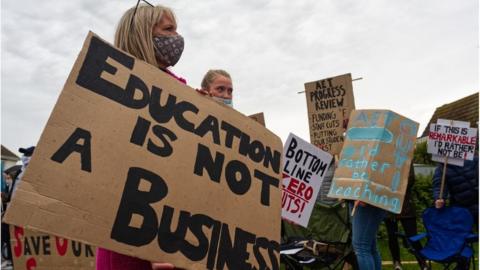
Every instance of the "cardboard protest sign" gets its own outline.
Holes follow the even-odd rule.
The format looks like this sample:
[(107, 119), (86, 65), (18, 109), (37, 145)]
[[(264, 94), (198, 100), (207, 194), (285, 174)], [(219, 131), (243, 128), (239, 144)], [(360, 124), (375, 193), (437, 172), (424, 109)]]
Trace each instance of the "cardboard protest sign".
[(259, 112), (261, 113), (257, 113), (252, 115), (247, 116), (253, 119), (259, 123), (263, 126), (265, 126), (265, 121), (263, 112)]
[(302, 226), (307, 227), (321, 185), (330, 163), (332, 159), (332, 155), (323, 151), (290, 132), (288, 139), (284, 145), (283, 160), (282, 205), (282, 217)]
[(430, 129), (427, 144), (427, 152), (432, 154), (432, 159), (443, 163), (447, 160), (447, 163), (459, 166), (463, 166), (463, 160), (473, 160), (477, 138), (477, 128), (469, 128), (469, 123), (467, 122), (449, 120), (439, 119), (436, 124), (434, 123), (430, 124)]
[(344, 139), (343, 135), (348, 122), (348, 118), (351, 111), (355, 109), (354, 99), (351, 74), (346, 74), (317, 81), (305, 83), (310, 135), (310, 143), (319, 147), (333, 155), (339, 154), (342, 148)]
[(281, 210), (281, 191), (280, 187), (282, 142), (277, 136), (240, 113), (197, 94), (193, 89), (179, 82), (164, 72), (117, 49), (90, 32), (44, 130), (28, 168), (6, 213), (6, 222), (90, 244), (151, 261), (171, 262), (178, 267), (188, 269), (279, 269), (279, 249)]
[(14, 226), (10, 226), (10, 234), (13, 262), (15, 270), (47, 270), (56, 269), (67, 270), (71, 269), (88, 270), (95, 270), (95, 247), (78, 242), (35, 231), (27, 230), (21, 227)]
[(394, 213), (400, 213), (402, 208), (404, 196), (408, 182), (408, 178), (418, 127), (418, 123), (388, 110), (356, 110), (351, 113), (350, 120), (346, 134), (346, 139), (328, 196), (331, 197), (362, 201)]

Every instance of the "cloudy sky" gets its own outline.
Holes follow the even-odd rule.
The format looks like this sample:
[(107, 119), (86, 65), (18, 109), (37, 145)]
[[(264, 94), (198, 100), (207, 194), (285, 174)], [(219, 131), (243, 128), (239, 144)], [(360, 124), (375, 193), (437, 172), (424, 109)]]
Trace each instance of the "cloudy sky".
[[(261, 111), (265, 113), (267, 127), (284, 139), (292, 132), (308, 140), (309, 136), (305, 96), (296, 92), (303, 91), (303, 83), (346, 73), (352, 73), (353, 78), (364, 77), (359, 81), (353, 82), (356, 105), (359, 109), (390, 109), (419, 122), (421, 134), (435, 108), (478, 91), (479, 9), (477, 0), (307, 0), (301, 1), (279, 0), (201, 0), (150, 1), (168, 6), (175, 11), (178, 21), (178, 31), (185, 37), (186, 47), (180, 62), (173, 68), (174, 72), (186, 78), (190, 86), (198, 87), (205, 72), (212, 68), (221, 68), (230, 72), (234, 81), (234, 104), (236, 109), (247, 115)], [(124, 11), (135, 4), (136, 0), (123, 1), (113, 0), (1, 0), (1, 143), (14, 151), (23, 146), (35, 145), (39, 138), (88, 31), (91, 30), (112, 43), (117, 22)]]

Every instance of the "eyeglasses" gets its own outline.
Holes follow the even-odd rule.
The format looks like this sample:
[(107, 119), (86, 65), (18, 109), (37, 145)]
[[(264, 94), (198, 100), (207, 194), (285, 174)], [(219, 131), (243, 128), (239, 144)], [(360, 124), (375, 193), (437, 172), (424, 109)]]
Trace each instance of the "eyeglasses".
[(151, 6), (152, 7), (154, 7), (154, 5), (145, 0), (138, 0), (136, 6), (132, 17), (131, 20), (129, 27), (131, 29), (133, 24), (134, 18), (136, 14), (136, 12), (141, 1), (142, 1)]

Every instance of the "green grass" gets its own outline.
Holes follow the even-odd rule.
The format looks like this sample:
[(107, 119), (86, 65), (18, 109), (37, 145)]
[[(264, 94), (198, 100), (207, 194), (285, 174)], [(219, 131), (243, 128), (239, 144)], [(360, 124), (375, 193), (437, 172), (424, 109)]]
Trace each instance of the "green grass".
[[(425, 231), (421, 218), (422, 212), (428, 207), (432, 206), (433, 199), (432, 196), (432, 175), (416, 175), (416, 180), (412, 192), (412, 199), (416, 205), (417, 227), (419, 232)], [(387, 235), (384, 223), (382, 223), (379, 232), (378, 246), (380, 251), (383, 263), (392, 261), (387, 242)], [(403, 262), (416, 261), (415, 257), (406, 250), (403, 246), (402, 241), (399, 241), (400, 245), (400, 257)], [(412, 269), (420, 269), (417, 264), (407, 264), (403, 264), (403, 269), (407, 270)], [(478, 267), (479, 250), (477, 242), (474, 246), (476, 261)], [(393, 269), (393, 266), (387, 264), (382, 266), (382, 269)], [(434, 270), (444, 268), (437, 264), (432, 264)], [(400, 231), (403, 226), (399, 226)], [(480, 267), (476, 268), (480, 270)]]
[[(377, 243), (378, 243), (378, 247), (381, 255), (383, 266), (382, 264), (382, 269), (393, 269), (393, 265), (391, 264), (385, 264), (385, 262), (387, 262), (391, 263), (392, 261), (391, 255), (388, 246), (388, 240), (386, 239), (379, 239)], [(400, 242), (400, 257), (402, 262), (407, 262), (416, 261), (415, 257), (403, 247), (401, 240)], [(404, 263), (401, 267), (405, 270), (412, 270), (414, 269), (419, 270), (420, 268), (417, 263), (409, 264)], [(436, 268), (434, 267), (434, 269), (438, 269)]]
[[(388, 262), (391, 263), (392, 259), (388, 245), (388, 241), (386, 237), (384, 238), (379, 238), (377, 244), (378, 242), (378, 246), (382, 259), (382, 263)], [(400, 257), (402, 262), (412, 262), (416, 261), (415, 257), (404, 247), (402, 241), (399, 241), (400, 249)], [(405, 263), (401, 265), (403, 270), (419, 270), (420, 268), (417, 263), (410, 264)], [(474, 245), (476, 265), (478, 266), (478, 243), (475, 243)], [(439, 269), (444, 269), (441, 265), (436, 263), (432, 263), (432, 267), (434, 270)], [(393, 269), (393, 265), (389, 264), (383, 264), (381, 269)], [(480, 269), (477, 266), (476, 269)], [(472, 269), (471, 264), (470, 267)]]
[[(378, 243), (378, 248), (380, 252), (382, 260), (383, 263), (388, 262), (392, 263), (392, 259), (388, 244), (387, 236), (380, 234), (380, 238), (378, 240), (377, 245)], [(402, 241), (399, 241), (400, 249), (400, 258), (402, 262), (407, 262), (416, 261), (416, 259), (408, 250), (403, 247), (403, 245)], [(420, 269), (418, 265), (419, 264), (403, 264), (403, 269)], [(383, 264), (382, 269), (393, 269), (393, 268), (392, 264), (388, 265)], [(380, 226), (385, 227), (384, 223)], [(383, 231), (382, 228), (381, 231)]]
[[(378, 240), (378, 247), (381, 255), (382, 261), (382, 269), (389, 270), (393, 270), (392, 260), (390, 252), (388, 246), (387, 238), (380, 233), (380, 236)], [(400, 257), (403, 262), (416, 262), (415, 258), (407, 249), (403, 247), (402, 241), (399, 241), (400, 247)], [(405, 270), (419, 270), (420, 268), (417, 263), (403, 263), (402, 268)], [(433, 270), (439, 270), (444, 268), (441, 265), (436, 263), (432, 263)], [(476, 256), (477, 267), (478, 265), (478, 243), (475, 243), (474, 248)], [(280, 269), (285, 269), (282, 264)], [(480, 269), (478, 267), (475, 269)]]

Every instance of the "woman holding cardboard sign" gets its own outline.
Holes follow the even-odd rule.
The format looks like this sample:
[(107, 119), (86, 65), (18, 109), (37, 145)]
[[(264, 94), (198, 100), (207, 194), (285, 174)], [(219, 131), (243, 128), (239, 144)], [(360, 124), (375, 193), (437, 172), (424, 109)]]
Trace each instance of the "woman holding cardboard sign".
[(169, 8), (160, 5), (154, 6), (144, 0), (145, 4), (139, 4), (134, 8), (129, 9), (122, 17), (117, 28), (115, 36), (115, 46), (131, 54), (137, 58), (157, 67), (181, 82), (186, 84), (186, 80), (175, 75), (168, 68), (174, 66), (179, 60), (183, 52), (184, 46), (184, 40), (182, 36), (177, 33), (177, 26), (175, 17), (173, 11)]
[[(115, 46), (150, 64), (155, 66), (181, 82), (186, 83), (185, 79), (178, 77), (166, 68), (168, 68), (175, 65), (181, 57), (184, 46), (184, 38), (177, 33), (177, 26), (174, 14), (171, 9), (160, 5), (154, 6), (144, 0), (145, 4), (140, 5), (140, 0), (134, 8), (127, 10), (120, 20), (115, 36)], [(97, 251), (97, 256), (96, 269), (101, 270), (131, 270), (174, 269), (174, 265), (167, 263), (153, 263), (140, 259), (124, 255), (111, 251), (100, 248)]]

